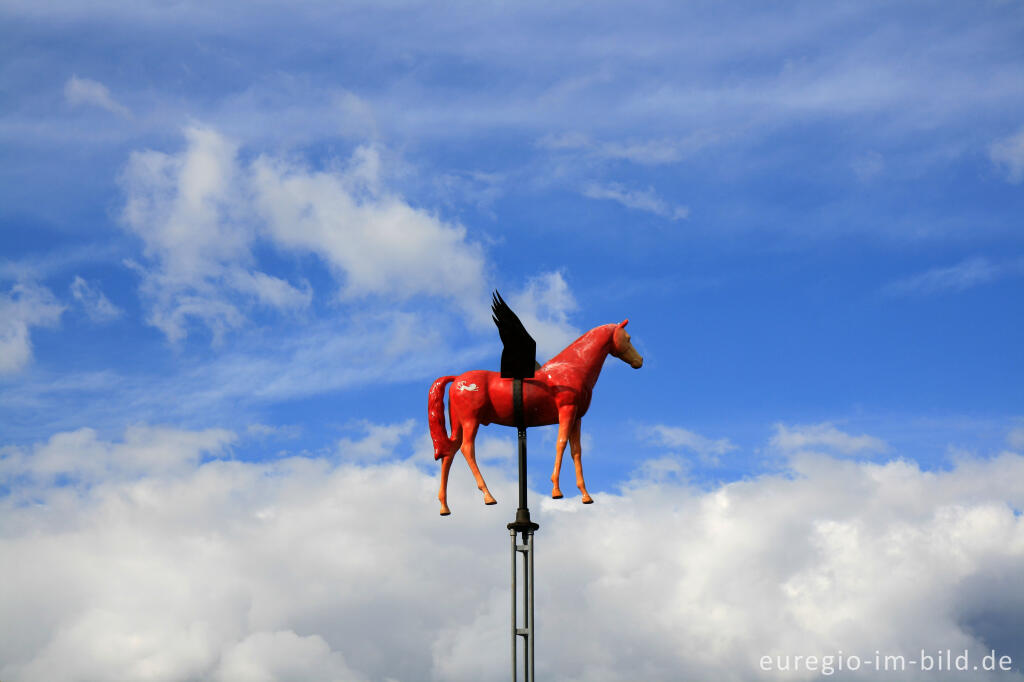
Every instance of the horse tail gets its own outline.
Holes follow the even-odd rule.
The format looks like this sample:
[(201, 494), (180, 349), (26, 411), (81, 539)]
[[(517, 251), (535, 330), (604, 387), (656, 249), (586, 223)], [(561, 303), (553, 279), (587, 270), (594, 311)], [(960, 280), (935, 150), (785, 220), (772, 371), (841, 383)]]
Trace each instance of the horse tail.
[[(445, 376), (437, 379), (430, 388), (428, 398), (428, 417), (430, 432), (434, 447), (434, 455), (436, 460), (455, 453), (461, 444), (461, 439), (450, 438), (446, 430), (444, 412), (444, 394), (446, 386), (454, 380), (456, 376)], [(453, 432), (457, 429), (453, 423)]]

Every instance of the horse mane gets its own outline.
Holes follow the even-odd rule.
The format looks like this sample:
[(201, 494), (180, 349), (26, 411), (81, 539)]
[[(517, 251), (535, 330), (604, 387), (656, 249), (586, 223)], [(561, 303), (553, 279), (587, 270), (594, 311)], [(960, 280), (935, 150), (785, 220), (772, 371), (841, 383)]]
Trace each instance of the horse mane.
[(610, 342), (614, 330), (617, 326), (614, 322), (590, 329), (545, 363), (563, 362), (578, 358), (596, 346), (600, 347)]

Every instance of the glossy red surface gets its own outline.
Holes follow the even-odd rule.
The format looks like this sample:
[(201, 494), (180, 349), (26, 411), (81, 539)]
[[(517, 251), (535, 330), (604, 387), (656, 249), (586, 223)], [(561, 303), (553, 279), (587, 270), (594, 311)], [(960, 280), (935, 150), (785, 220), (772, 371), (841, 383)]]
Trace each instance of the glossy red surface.
[[(562, 453), (570, 439), (577, 472), (577, 484), (583, 494), (585, 502), (590, 501), (583, 484), (582, 471), (578, 462), (580, 420), (589, 408), (594, 388), (606, 357), (610, 354), (639, 369), (643, 359), (632, 346), (625, 330), (626, 322), (602, 325), (586, 333), (536, 371), (534, 378), (523, 381), (524, 412), (527, 426), (560, 424), (552, 496), (561, 497), (557, 482)], [(494, 423), (510, 426), (515, 425), (512, 392), (513, 379), (502, 379), (497, 371), (474, 370), (455, 376), (441, 377), (434, 382), (428, 395), (428, 416), (436, 459), (444, 459), (440, 497), (443, 515), (447, 513), (446, 496), (447, 472), (455, 452), (461, 447), (487, 503), (492, 500), (475, 463), (474, 439), (479, 426)], [(452, 434), (448, 435), (444, 420), (443, 393), (449, 383), (448, 398)]]

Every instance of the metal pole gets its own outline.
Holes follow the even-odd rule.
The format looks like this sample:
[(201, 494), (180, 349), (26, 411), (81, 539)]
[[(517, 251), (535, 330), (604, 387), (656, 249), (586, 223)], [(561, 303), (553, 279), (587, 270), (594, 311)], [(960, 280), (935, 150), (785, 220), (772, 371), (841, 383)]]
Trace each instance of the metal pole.
[(513, 388), (514, 417), (518, 434), (518, 455), (519, 491), (519, 511), (528, 509), (526, 492), (527, 486), (526, 430), (522, 391), (522, 379), (513, 379)]
[[(519, 503), (514, 521), (506, 525), (512, 538), (511, 577), (511, 658), (513, 682), (517, 680), (518, 637), (524, 637), (524, 682), (534, 682), (534, 649), (533, 534), (540, 526), (531, 521), (527, 501), (527, 459), (526, 436), (527, 420), (524, 407), (523, 380), (533, 378), (536, 367), (536, 343), (526, 330), (519, 319), (495, 290), (492, 296), (492, 318), (496, 325), (503, 344), (500, 376), (504, 379), (512, 379), (514, 422), (518, 432)], [(517, 552), (522, 552), (524, 628), (518, 627), (517, 608)], [(522, 545), (517, 542), (518, 534), (522, 534)]]
[(523, 532), (523, 539), (524, 546), (523, 557), (523, 569), (524, 575), (523, 596), (524, 626), (524, 647), (523, 676), (524, 682), (532, 682), (532, 678), (529, 653), (530, 649), (530, 643), (532, 639), (532, 632), (530, 628), (529, 593), (530, 588), (528, 571), (529, 549), (526, 540), (527, 533)]
[(515, 530), (510, 530), (511, 542), (511, 660), (512, 680), (515, 682), (517, 675), (517, 616), (516, 612), (517, 582), (516, 578), (517, 570), (516, 553), (517, 555), (516, 542), (516, 538), (517, 534)]
[(528, 581), (526, 586), (528, 593), (528, 605), (527, 616), (529, 635), (527, 642), (528, 649), (529, 671), (529, 682), (535, 682), (534, 661), (535, 628), (534, 595), (534, 555), (533, 532), (527, 533), (528, 559)]
[[(520, 531), (510, 530), (512, 541), (512, 594), (511, 598), (512, 626), (511, 660), (513, 682), (517, 682), (518, 638), (523, 638), (523, 682), (534, 682), (535, 678), (534, 664), (535, 660), (534, 648), (535, 636), (534, 596), (534, 561), (533, 557), (534, 543), (533, 530), (528, 529)], [(517, 610), (518, 586), (522, 583), (522, 595), (523, 627), (520, 626)], [(521, 566), (516, 558), (517, 553), (522, 554)], [(517, 577), (521, 569), (523, 578)], [(517, 540), (521, 532), (522, 540)]]
[[(514, 415), (518, 433), (519, 503), (515, 520), (507, 525), (512, 538), (512, 588), (511, 603), (512, 619), (511, 623), (512, 637), (511, 651), (512, 681), (517, 682), (518, 637), (524, 637), (523, 682), (534, 682), (534, 589), (533, 534), (540, 526), (531, 521), (527, 501), (527, 469), (526, 428), (523, 401), (522, 379), (513, 378)], [(520, 628), (517, 616), (517, 552), (522, 553), (524, 627)], [(518, 534), (522, 534), (522, 545), (517, 542)]]
[(528, 509), (526, 498), (527, 465), (526, 450), (526, 429), (521, 427), (518, 431), (518, 455), (519, 477), (519, 509)]

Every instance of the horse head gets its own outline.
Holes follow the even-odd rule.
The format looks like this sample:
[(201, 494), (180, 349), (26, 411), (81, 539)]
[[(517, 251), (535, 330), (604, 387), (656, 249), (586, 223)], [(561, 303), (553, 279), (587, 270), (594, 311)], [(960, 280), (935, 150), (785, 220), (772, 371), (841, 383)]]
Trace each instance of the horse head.
[(613, 348), (610, 354), (620, 359), (628, 364), (635, 369), (639, 369), (643, 363), (643, 358), (633, 346), (631, 340), (630, 334), (624, 330), (628, 322), (628, 318), (615, 327), (612, 338), (612, 344)]

